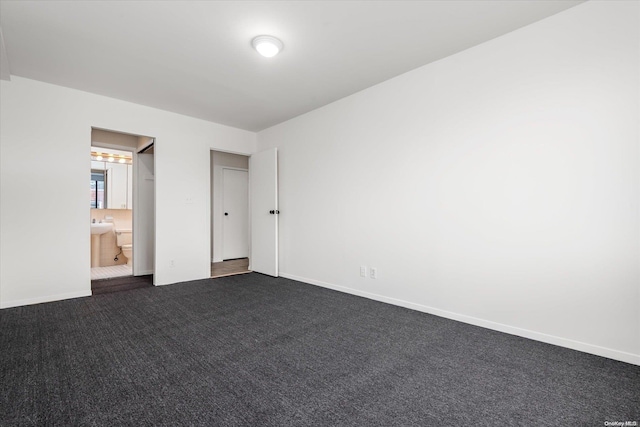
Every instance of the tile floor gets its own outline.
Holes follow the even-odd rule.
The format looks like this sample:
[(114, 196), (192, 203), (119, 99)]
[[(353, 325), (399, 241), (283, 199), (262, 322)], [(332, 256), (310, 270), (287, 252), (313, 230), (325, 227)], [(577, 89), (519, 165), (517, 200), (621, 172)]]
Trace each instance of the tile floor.
[(104, 267), (97, 267), (91, 268), (91, 280), (96, 280), (117, 277), (128, 276), (132, 275), (132, 267), (125, 264), (124, 265), (120, 265)]

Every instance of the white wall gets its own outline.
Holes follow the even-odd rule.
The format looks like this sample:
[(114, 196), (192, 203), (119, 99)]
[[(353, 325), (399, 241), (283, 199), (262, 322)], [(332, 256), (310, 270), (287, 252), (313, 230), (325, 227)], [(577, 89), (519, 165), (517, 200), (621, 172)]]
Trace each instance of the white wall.
[[(639, 11), (637, 2), (588, 2), (542, 21), (398, 77), (259, 133), (258, 150), (278, 146), (280, 171), (280, 267), (281, 275), (512, 333), (634, 363), (640, 363), (639, 229)], [(378, 268), (379, 279), (359, 278), (360, 264)]]
[(219, 262), (223, 260), (222, 256), (223, 208), (223, 178), (223, 168), (227, 167), (244, 169), (248, 169), (248, 157), (235, 154), (216, 151), (211, 151), (211, 187), (212, 193), (211, 198), (212, 202), (211, 209), (212, 214), (211, 219), (212, 223), (211, 232), (211, 252), (212, 262)]
[[(89, 192), (91, 127), (155, 137), (156, 221), (156, 285), (210, 277), (209, 242), (210, 231), (209, 152), (213, 149), (249, 154), (255, 150), (255, 134), (205, 121), (92, 94), (13, 76), (11, 81), (0, 81), (0, 306), (4, 307), (90, 294), (90, 275)], [(47, 215), (42, 215), (43, 207), (47, 207)]]

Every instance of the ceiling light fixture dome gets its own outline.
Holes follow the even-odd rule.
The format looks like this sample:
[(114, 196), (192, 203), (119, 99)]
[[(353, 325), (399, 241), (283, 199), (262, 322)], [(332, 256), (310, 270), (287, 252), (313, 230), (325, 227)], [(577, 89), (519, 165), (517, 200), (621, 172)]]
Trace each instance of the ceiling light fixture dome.
[(252, 46), (262, 55), (266, 57), (272, 57), (278, 54), (284, 47), (282, 41), (281, 41), (275, 37), (266, 35), (264, 35), (255, 37), (252, 41)]

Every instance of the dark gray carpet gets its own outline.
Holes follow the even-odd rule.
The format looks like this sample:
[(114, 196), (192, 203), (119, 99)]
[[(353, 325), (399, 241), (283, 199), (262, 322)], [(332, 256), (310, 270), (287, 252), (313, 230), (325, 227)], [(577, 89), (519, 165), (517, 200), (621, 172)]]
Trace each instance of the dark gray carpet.
[(128, 425), (143, 426), (172, 425), (331, 426), (462, 426), (553, 426), (604, 425), (605, 421), (639, 420), (640, 416), (640, 367), (634, 366), (288, 280), (251, 274), (122, 292), (0, 311), (1, 348), (0, 425)]

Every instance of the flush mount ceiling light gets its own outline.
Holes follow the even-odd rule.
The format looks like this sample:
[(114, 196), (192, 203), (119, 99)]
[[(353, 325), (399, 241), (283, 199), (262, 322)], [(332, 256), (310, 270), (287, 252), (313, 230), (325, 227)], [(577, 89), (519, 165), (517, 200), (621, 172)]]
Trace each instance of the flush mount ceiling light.
[(278, 39), (272, 36), (263, 35), (255, 37), (252, 41), (252, 46), (262, 55), (266, 57), (272, 57), (278, 54), (283, 48), (283, 43)]

